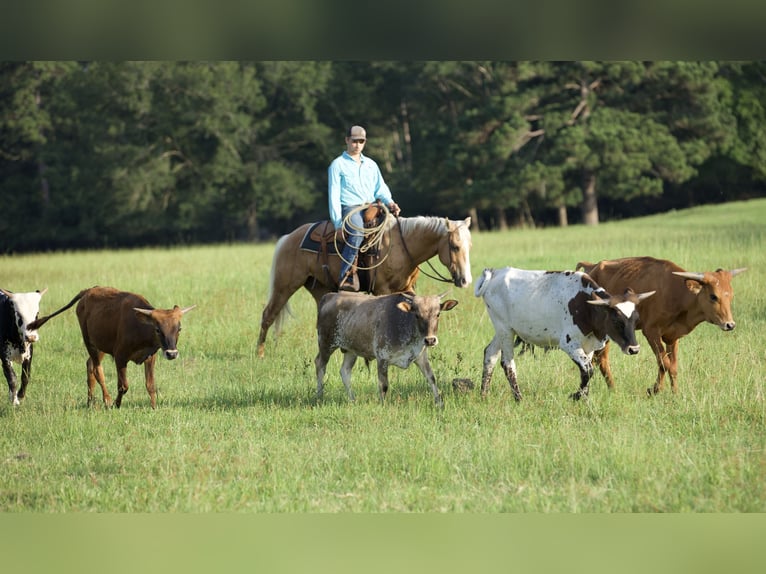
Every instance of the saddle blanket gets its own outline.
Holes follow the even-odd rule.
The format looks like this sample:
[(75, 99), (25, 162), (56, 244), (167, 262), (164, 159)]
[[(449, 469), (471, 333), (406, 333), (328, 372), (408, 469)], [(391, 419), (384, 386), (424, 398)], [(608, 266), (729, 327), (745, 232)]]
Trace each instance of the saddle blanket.
[[(315, 231), (318, 227), (327, 224), (330, 226), (326, 221), (320, 221), (311, 225), (306, 232), (300, 244), (300, 249), (314, 253), (319, 253), (321, 249), (321, 244), (316, 238), (320, 233)], [(337, 252), (334, 241), (331, 240), (327, 242), (327, 250), (328, 254), (338, 255)], [(338, 246), (342, 249), (343, 245), (342, 243), (338, 242)]]

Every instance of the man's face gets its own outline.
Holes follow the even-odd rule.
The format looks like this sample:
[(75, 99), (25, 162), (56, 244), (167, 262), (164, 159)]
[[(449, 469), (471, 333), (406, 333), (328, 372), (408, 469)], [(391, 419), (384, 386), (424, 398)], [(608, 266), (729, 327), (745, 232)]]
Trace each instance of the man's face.
[(357, 155), (361, 153), (367, 140), (363, 138), (351, 137), (346, 137), (347, 150), (350, 155)]

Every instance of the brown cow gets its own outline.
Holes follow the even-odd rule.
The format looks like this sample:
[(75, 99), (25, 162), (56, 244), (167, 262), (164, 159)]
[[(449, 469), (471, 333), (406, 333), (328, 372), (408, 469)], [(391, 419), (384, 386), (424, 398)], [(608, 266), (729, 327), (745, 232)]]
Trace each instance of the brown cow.
[[(603, 261), (596, 264), (585, 262), (578, 263), (577, 268), (582, 268), (600, 285), (611, 292), (620, 292), (629, 287), (637, 291), (656, 290), (656, 295), (638, 304), (639, 322), (637, 328), (642, 330), (656, 357), (658, 365), (658, 373), (655, 385), (646, 391), (651, 395), (659, 392), (663, 389), (665, 373), (669, 374), (672, 392), (677, 392), (678, 347), (679, 339), (691, 332), (700, 322), (707, 321), (728, 332), (735, 328), (731, 307), (734, 294), (730, 279), (747, 269), (741, 268), (728, 271), (719, 268), (714, 272), (687, 272), (673, 262), (649, 257), (630, 257)], [(608, 363), (608, 346), (594, 357), (610, 388), (614, 386), (613, 377)]]
[(156, 407), (156, 389), (154, 375), (156, 353), (160, 347), (168, 360), (178, 357), (177, 342), (181, 326), (181, 317), (196, 306), (180, 308), (176, 305), (171, 310), (155, 309), (143, 296), (107, 287), (96, 286), (79, 292), (67, 305), (50, 315), (35, 321), (32, 325), (37, 328), (54, 316), (66, 310), (79, 300), (76, 311), (84, 343), (89, 355), (87, 363), (88, 405), (93, 403), (96, 382), (101, 386), (103, 401), (108, 406), (112, 401), (106, 387), (102, 363), (104, 354), (113, 355), (118, 375), (118, 394), (113, 406), (120, 408), (123, 396), (128, 392), (127, 365), (129, 361), (144, 365), (146, 388), (149, 394), (152, 408)]
[(377, 360), (377, 366), (380, 400), (384, 401), (388, 388), (388, 368), (391, 364), (406, 369), (412, 362), (416, 363), (430, 384), (436, 405), (442, 408), (443, 402), (428, 360), (426, 347), (437, 346), (438, 319), (441, 312), (452, 309), (459, 303), (455, 300), (441, 301), (441, 296), (419, 296), (404, 293), (378, 296), (348, 292), (324, 294), (319, 303), (317, 325), (319, 351), (315, 359), (317, 382), (317, 395), (320, 400), (323, 395), (323, 381), (327, 364), (332, 353), (339, 347), (344, 354), (340, 374), (350, 400), (354, 401), (354, 394), (351, 388), (351, 370), (358, 357), (363, 357), (366, 361)]

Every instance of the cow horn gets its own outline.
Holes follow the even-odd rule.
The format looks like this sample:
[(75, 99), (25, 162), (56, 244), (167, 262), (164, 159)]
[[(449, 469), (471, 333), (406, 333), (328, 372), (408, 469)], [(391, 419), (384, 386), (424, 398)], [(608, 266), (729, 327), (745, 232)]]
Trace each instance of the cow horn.
[(47, 287), (38, 292), (41, 297), (47, 292), (48, 288)]
[(673, 274), (683, 278), (696, 281), (701, 283), (704, 282), (704, 273), (682, 272), (672, 272)]
[(747, 270), (747, 268), (736, 268), (738, 269), (731, 270), (730, 273), (732, 277), (736, 276), (738, 274), (743, 272)]
[(655, 294), (657, 290), (653, 290), (653, 291), (642, 293), (637, 295), (638, 300), (639, 302)]
[(134, 311), (149, 316), (151, 316), (152, 310), (148, 309), (136, 308), (134, 308)]
[(594, 298), (587, 301), (587, 303), (594, 305), (601, 306), (607, 306), (611, 303), (609, 301), (611, 297), (606, 291), (602, 290), (601, 289), (601, 293), (605, 295), (605, 298), (602, 298), (598, 291), (595, 291), (591, 294)]
[(196, 307), (196, 304), (182, 309), (181, 308), (181, 313), (184, 314), (190, 311)]

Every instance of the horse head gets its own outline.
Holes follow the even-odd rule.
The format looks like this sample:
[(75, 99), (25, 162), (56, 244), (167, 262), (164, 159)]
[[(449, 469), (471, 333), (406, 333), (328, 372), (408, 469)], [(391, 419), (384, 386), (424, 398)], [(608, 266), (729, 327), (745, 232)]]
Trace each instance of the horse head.
[(470, 230), (471, 218), (467, 218), (461, 221), (455, 221), (445, 218), (447, 234), (440, 240), (438, 254), (441, 262), (449, 271), (454, 285), (461, 288), (465, 288), (472, 283), (472, 278), (469, 253), (472, 243)]

